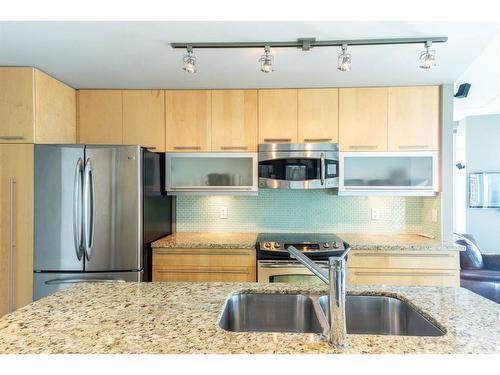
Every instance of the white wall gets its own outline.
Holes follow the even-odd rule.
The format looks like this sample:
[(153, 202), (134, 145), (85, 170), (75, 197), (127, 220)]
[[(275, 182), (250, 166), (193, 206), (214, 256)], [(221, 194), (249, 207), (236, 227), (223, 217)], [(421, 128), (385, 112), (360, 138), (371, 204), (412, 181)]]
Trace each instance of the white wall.
[[(487, 171), (500, 171), (500, 115), (487, 115), (483, 116), (475, 116), (467, 117), (465, 122), (466, 142), (466, 169), (468, 173)], [(478, 241), (479, 245), (484, 252), (495, 252), (500, 253), (500, 209), (474, 209), (466, 208), (466, 229), (468, 233), (472, 233)]]

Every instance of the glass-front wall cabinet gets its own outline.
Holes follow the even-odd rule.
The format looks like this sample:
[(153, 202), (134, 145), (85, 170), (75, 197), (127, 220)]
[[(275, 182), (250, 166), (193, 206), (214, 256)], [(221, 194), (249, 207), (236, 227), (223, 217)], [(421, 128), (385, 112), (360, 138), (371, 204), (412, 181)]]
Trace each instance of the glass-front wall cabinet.
[(402, 195), (434, 195), (438, 190), (438, 158), (437, 152), (386, 152), (382, 153), (356, 152), (348, 152), (340, 154), (340, 170), (339, 195), (364, 195), (379, 194)]

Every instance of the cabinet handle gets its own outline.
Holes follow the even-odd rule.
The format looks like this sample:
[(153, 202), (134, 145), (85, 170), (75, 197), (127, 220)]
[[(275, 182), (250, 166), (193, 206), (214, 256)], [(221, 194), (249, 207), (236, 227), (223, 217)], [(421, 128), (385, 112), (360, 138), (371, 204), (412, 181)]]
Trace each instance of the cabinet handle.
[(421, 254), (401, 253), (385, 254), (363, 253), (355, 253), (350, 256), (353, 257), (405, 257), (409, 257), (411, 258), (415, 257), (430, 258), (435, 258), (454, 257), (454, 255), (450, 254)]
[(455, 273), (447, 272), (434, 272), (430, 273), (408, 272), (403, 272), (399, 273), (395, 272), (385, 272), (365, 271), (355, 271), (354, 274), (360, 276), (415, 276), (455, 276)]
[(158, 148), (156, 147), (152, 147), (144, 146), (145, 149), (151, 150), (155, 150)]
[(245, 146), (221, 146), (220, 149), (225, 150), (246, 150), (249, 148)]
[(15, 180), (12, 176), (9, 179), (9, 237), (9, 251), (10, 255), (9, 268), (9, 278), (8, 301), (8, 313), (12, 312), (14, 308), (14, 246), (15, 248), (14, 239), (14, 214), (15, 184)]
[(177, 273), (191, 273), (212, 274), (249, 274), (249, 271), (239, 270), (200, 270), (196, 269), (186, 270), (179, 270), (175, 269), (171, 270), (157, 270), (153, 272), (156, 272), (160, 274)]
[(401, 149), (416, 149), (429, 148), (429, 145), (398, 145), (398, 148)]
[(21, 140), (25, 138), (24, 136), (18, 135), (15, 135), (11, 136), (0, 136), (0, 139), (5, 140)]
[(291, 138), (266, 138), (265, 137), (264, 142), (291, 142)]
[(199, 146), (174, 146), (173, 148), (177, 150), (199, 150), (202, 148)]
[(305, 137), (304, 142), (331, 142), (332, 140), (332, 138), (306, 138)]
[(376, 145), (350, 145), (349, 148), (352, 149), (368, 149), (373, 150), (371, 149), (376, 149), (379, 147)]

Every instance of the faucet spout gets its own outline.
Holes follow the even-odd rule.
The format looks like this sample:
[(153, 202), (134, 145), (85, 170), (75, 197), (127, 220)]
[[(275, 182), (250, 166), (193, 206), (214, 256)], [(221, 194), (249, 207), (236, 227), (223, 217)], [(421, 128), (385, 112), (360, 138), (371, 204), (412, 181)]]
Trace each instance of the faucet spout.
[(316, 263), (306, 256), (293, 246), (289, 246), (287, 249), (291, 257), (296, 259), (317, 276), (325, 283), (329, 285), (329, 290), (328, 319), (329, 327), (328, 342), (334, 347), (343, 349), (347, 347), (347, 337), (345, 308), (346, 294), (346, 257), (350, 250), (350, 246), (344, 242), (345, 251), (338, 257), (330, 257), (328, 261), (328, 273)]

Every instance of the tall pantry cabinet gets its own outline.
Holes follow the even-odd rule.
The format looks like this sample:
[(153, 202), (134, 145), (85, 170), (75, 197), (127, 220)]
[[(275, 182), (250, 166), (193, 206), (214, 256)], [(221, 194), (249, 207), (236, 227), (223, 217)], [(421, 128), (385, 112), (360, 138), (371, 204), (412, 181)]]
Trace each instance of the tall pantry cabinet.
[(32, 302), (33, 280), (34, 180), (34, 143), (76, 143), (76, 98), (74, 89), (38, 70), (30, 67), (0, 67), (0, 316)]

